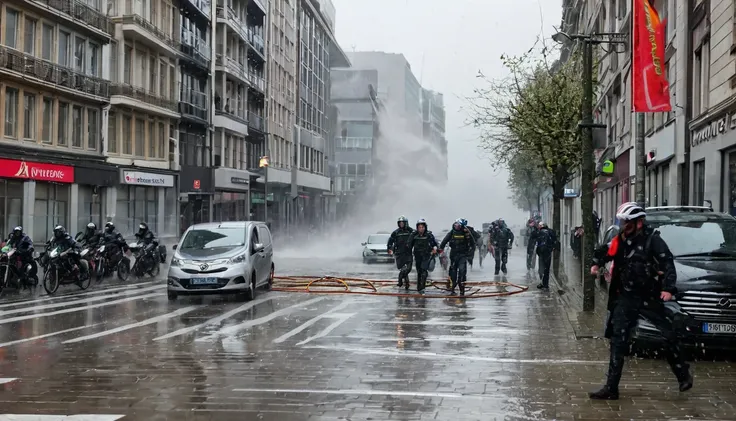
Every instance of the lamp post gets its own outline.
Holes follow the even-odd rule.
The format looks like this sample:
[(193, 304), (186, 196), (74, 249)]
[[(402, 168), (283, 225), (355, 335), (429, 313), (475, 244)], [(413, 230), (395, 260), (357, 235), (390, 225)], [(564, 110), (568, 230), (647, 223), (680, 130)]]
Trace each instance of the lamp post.
[(268, 155), (260, 156), (259, 163), (259, 168), (263, 169), (264, 177), (264, 222), (268, 223), (268, 168), (270, 164), (270, 159)]
[(593, 129), (598, 128), (607, 128), (605, 124), (594, 123), (593, 112), (593, 70), (593, 46), (604, 43), (613, 44), (623, 44), (627, 43), (626, 34), (615, 33), (577, 34), (571, 35), (564, 32), (559, 32), (551, 36), (555, 42), (562, 43), (563, 39), (583, 41), (583, 98), (581, 122), (578, 126), (583, 132), (581, 150), (582, 148), (581, 171), (581, 210), (584, 234), (582, 266), (583, 294), (583, 311), (593, 311), (595, 307), (595, 279), (589, 275), (592, 262), (592, 254), (595, 247), (595, 236), (592, 216), (593, 212), (594, 194), (593, 190), (595, 166), (594, 158)]

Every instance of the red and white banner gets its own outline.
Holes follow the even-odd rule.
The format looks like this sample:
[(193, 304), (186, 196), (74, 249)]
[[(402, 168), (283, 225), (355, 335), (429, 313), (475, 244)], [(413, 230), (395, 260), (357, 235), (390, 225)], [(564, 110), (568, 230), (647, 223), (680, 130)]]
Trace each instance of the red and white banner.
[(70, 166), (16, 160), (0, 159), (0, 178), (10, 178), (27, 179), (41, 181), (48, 181), (62, 183), (74, 183), (74, 167)]
[(632, 33), (632, 111), (641, 113), (656, 112), (667, 112), (672, 110), (669, 85), (665, 71), (665, 28), (666, 22), (661, 21), (657, 12), (649, 0), (633, 0)]

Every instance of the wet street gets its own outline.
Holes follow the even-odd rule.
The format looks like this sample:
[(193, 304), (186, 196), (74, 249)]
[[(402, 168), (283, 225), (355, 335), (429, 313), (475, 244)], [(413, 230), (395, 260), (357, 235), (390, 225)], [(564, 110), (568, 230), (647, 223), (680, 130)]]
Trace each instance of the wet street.
[[(217, 297), (167, 299), (164, 279), (103, 283), (81, 292), (70, 286), (57, 297), (4, 294), (0, 304), (0, 420), (239, 420), (341, 420), (646, 419), (734, 419), (736, 399), (736, 368), (725, 362), (695, 362), (695, 388), (683, 395), (664, 361), (637, 359), (627, 363), (619, 402), (590, 402), (586, 393), (602, 383), (607, 365), (607, 341), (595, 339), (576, 339), (558, 292), (538, 292), (536, 279), (526, 277), (522, 250), (512, 250), (507, 281), (533, 286), (527, 292), (507, 297), (470, 299), (450, 298), (442, 299), (260, 291), (253, 303)], [(394, 278), (392, 265), (276, 256), (277, 275), (340, 275), (378, 279)], [(493, 280), (492, 267), (470, 271), (470, 280)], [(46, 416), (22, 418), (16, 414), (42, 414)], [(431, 277), (442, 278), (440, 267)], [(77, 414), (96, 414), (86, 419)]]

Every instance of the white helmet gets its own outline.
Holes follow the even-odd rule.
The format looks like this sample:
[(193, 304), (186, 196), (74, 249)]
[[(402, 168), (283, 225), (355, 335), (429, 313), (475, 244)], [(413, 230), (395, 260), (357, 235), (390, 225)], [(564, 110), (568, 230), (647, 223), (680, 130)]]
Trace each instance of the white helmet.
[(645, 210), (635, 202), (628, 202), (623, 204), (617, 209), (616, 216), (619, 220), (625, 221), (629, 221), (644, 217), (646, 216)]
[(417, 228), (420, 224), (424, 224), (426, 229), (427, 225), (426, 220), (423, 218), (421, 218), (417, 220), (416, 224)]

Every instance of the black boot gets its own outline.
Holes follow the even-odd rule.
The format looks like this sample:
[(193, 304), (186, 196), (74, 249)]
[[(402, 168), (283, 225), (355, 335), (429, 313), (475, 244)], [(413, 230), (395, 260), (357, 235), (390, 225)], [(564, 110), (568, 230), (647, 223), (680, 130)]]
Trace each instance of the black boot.
[(460, 283), (459, 284), (460, 295), (463, 296), (465, 295), (465, 286), (464, 282)]
[(692, 374), (688, 368), (686, 376), (683, 380), (679, 380), (679, 388), (680, 392), (685, 392), (689, 390), (693, 387), (694, 379), (694, 378)]
[(589, 398), (595, 400), (619, 400), (619, 394), (617, 390), (612, 390), (606, 385), (599, 390), (594, 392), (589, 392)]
[(397, 286), (400, 287), (404, 286), (403, 285), (403, 274), (400, 273), (399, 275), (398, 282)]
[(504, 263), (501, 268), (501, 271), (505, 274), (507, 274), (507, 271), (506, 264)]
[(589, 393), (589, 398), (596, 400), (618, 400), (619, 396), (618, 387), (623, 369), (624, 359), (623, 355), (617, 350), (614, 347), (611, 352), (607, 377), (607, 382), (602, 388), (597, 391)]

